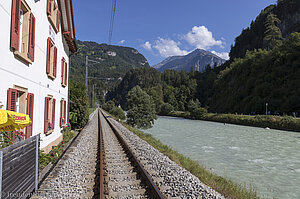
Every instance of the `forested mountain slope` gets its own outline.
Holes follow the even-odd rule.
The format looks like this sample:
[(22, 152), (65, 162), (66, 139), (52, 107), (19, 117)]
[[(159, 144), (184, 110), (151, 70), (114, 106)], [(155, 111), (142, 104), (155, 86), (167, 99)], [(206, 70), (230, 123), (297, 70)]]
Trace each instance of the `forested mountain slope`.
[(243, 29), (241, 34), (235, 39), (235, 43), (232, 47), (230, 53), (230, 57), (233, 61), (234, 58), (244, 57), (247, 50), (252, 50), (261, 48), (262, 49), (267, 49), (268, 47), (266, 40), (266, 32), (267, 28), (266, 26), (266, 22), (268, 15), (273, 14), (279, 21), (276, 22), (276, 25), (280, 30), (283, 38), (287, 38), (291, 33), (300, 31), (300, 0), (278, 0), (278, 3), (275, 5), (271, 5), (265, 8), (257, 17), (254, 22), (253, 20), (249, 28)]
[[(95, 42), (87, 41), (82, 41), (78, 40), (76, 41), (78, 48), (78, 54), (72, 55), (71, 59), (70, 78), (72, 80), (79, 81), (85, 84), (86, 66), (85, 68), (86, 57), (87, 55), (89, 60), (94, 60), (88, 62), (89, 66), (88, 68), (89, 84), (89, 99), (93, 98), (92, 97), (92, 87), (95, 83), (96, 87), (96, 92), (97, 98), (103, 98), (103, 93), (111, 89), (118, 84), (127, 72), (132, 69), (146, 66), (150, 67), (145, 57), (136, 50), (136, 49), (128, 47), (116, 46), (104, 44), (99, 44)], [(94, 61), (99, 63), (92, 62)]]

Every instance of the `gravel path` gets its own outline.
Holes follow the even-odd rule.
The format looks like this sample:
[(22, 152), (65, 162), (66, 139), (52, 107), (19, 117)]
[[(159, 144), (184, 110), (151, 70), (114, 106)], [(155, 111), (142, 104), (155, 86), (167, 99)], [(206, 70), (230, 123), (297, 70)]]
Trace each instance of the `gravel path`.
[(95, 114), (88, 124), (62, 158), (58, 163), (50, 174), (45, 180), (36, 194), (31, 198), (35, 199), (39, 198), (46, 199), (55, 199), (62, 198), (71, 199), (84, 198), (86, 199), (94, 197), (94, 192), (96, 167), (98, 145), (98, 139), (97, 114)]
[(146, 142), (142, 140), (136, 135), (120, 124), (111, 118), (109, 118), (115, 126), (119, 129), (124, 140), (126, 140), (128, 144), (137, 156), (140, 161), (148, 172), (153, 178), (156, 183), (163, 193), (169, 198), (196, 199), (200, 198), (203, 199), (225, 199), (222, 195), (217, 192), (204, 184), (196, 177), (161, 153)]

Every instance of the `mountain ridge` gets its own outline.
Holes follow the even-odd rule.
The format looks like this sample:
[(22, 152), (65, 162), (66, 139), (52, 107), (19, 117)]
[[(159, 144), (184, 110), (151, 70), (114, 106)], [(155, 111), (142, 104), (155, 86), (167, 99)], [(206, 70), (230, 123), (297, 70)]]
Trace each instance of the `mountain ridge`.
[(197, 70), (201, 72), (204, 71), (206, 66), (210, 65), (211, 68), (215, 66), (215, 65), (218, 66), (226, 62), (224, 61), (227, 61), (210, 52), (202, 49), (195, 49), (195, 50), (186, 55), (182, 56), (172, 56), (167, 58), (161, 62), (153, 66), (153, 68), (157, 69), (158, 71), (162, 72), (169, 69), (180, 71), (180, 70), (184, 70), (188, 72), (192, 69), (191, 68), (192, 66), (195, 71), (197, 67), (199, 69)]

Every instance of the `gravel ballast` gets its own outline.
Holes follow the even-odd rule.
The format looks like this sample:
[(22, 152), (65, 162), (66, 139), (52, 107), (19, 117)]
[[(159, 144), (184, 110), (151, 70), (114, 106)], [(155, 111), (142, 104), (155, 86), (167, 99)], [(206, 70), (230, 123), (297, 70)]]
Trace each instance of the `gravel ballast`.
[(88, 124), (83, 130), (80, 134), (75, 142), (71, 146), (64, 155), (47, 178), (45, 180), (42, 184), (37, 193), (30, 198), (36, 199), (38, 198), (47, 199), (68, 198), (72, 199), (81, 198), (93, 198), (94, 192), (96, 166), (98, 145), (98, 139), (97, 114), (95, 114)]

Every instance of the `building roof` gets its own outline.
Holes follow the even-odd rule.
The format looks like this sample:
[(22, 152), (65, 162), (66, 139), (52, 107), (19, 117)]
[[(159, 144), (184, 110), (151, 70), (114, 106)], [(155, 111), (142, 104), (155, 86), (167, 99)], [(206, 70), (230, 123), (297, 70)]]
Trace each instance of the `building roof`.
[(59, 7), (61, 12), (61, 16), (62, 32), (71, 52), (73, 53), (77, 52), (77, 47), (75, 41), (76, 38), (75, 33), (74, 18), (73, 11), (72, 0), (58, 0)]

